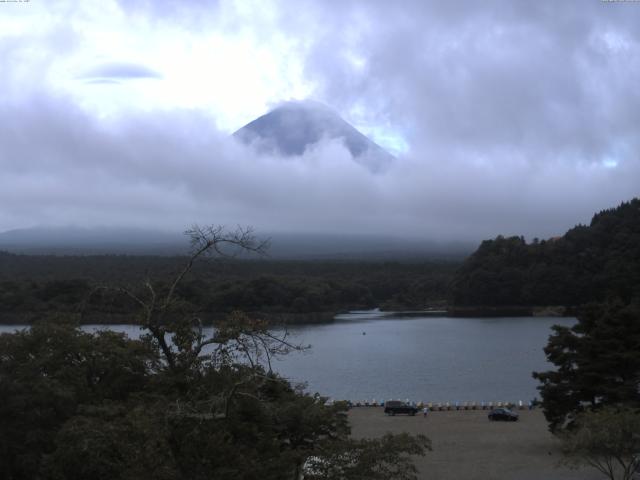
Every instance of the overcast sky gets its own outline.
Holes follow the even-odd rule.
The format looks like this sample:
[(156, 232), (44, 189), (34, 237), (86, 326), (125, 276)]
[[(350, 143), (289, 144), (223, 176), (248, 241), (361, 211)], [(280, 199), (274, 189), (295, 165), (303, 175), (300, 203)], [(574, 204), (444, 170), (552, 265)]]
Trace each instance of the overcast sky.
[[(252, 224), (260, 231), (379, 233), (443, 239), (481, 239), (503, 234), (549, 237), (590, 220), (592, 213), (640, 195), (640, 3), (590, 0), (484, 1), (310, 1), (238, 1), (34, 0), (0, 3), (0, 231), (41, 225), (134, 226), (180, 230), (193, 223)], [(284, 159), (257, 154), (231, 140), (229, 134), (281, 102), (293, 99), (314, 99), (329, 106), (397, 157), (385, 172), (373, 173), (354, 161), (339, 142), (324, 142), (302, 156)]]

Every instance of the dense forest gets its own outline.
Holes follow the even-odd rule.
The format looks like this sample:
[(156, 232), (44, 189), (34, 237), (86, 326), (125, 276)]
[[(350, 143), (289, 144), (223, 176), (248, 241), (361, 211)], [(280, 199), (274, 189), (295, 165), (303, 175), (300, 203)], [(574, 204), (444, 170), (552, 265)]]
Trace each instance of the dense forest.
[[(234, 310), (255, 312), (289, 321), (309, 321), (330, 319), (335, 313), (351, 309), (380, 307), (388, 309), (421, 309), (446, 303), (449, 285), (459, 263), (447, 261), (394, 262), (304, 261), (266, 260), (236, 259), (210, 259), (195, 265), (191, 276), (182, 283), (177, 293), (184, 302), (198, 306), (202, 315), (221, 316)], [(136, 305), (128, 298), (102, 286), (139, 285), (148, 278), (160, 285), (179, 270), (186, 257), (108, 255), (92, 256), (44, 256), (22, 255), (0, 252), (0, 320), (5, 323), (29, 321), (45, 312), (76, 312), (82, 307), (84, 322), (109, 322), (130, 321), (130, 315)]]
[(523, 237), (498, 237), (493, 240), (484, 241), (479, 247), (463, 264), (456, 274), (451, 289), (453, 304), (457, 306), (482, 306), (495, 307), (545, 305), (577, 306), (594, 301), (601, 301), (610, 297), (616, 297), (625, 302), (640, 295), (640, 199), (636, 198), (615, 208), (595, 214), (589, 226), (578, 225), (567, 232), (564, 236), (545, 240), (535, 239), (528, 244)]

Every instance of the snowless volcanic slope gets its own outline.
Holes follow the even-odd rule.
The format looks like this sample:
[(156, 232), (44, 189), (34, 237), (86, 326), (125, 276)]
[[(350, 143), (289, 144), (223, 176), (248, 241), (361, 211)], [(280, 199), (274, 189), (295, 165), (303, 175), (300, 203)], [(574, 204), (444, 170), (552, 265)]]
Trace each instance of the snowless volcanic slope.
[(304, 154), (306, 149), (324, 139), (341, 139), (355, 161), (362, 164), (374, 172), (384, 170), (394, 158), (394, 157), (348, 123), (326, 106), (313, 102), (288, 102), (251, 122), (235, 132), (234, 136), (246, 144), (251, 144), (261, 152), (278, 154), (286, 156), (296, 156)]

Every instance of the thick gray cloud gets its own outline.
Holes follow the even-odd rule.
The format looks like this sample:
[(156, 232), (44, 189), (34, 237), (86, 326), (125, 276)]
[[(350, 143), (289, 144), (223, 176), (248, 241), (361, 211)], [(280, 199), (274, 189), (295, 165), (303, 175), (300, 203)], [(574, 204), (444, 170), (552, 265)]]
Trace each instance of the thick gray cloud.
[[(472, 156), (525, 156), (528, 163), (549, 161), (599, 162), (637, 139), (634, 130), (640, 119), (640, 92), (633, 85), (640, 76), (640, 46), (637, 26), (640, 22), (640, 8), (636, 5), (615, 5), (599, 2), (453, 2), (448, 7), (442, 2), (402, 2), (402, 7), (386, 1), (364, 11), (360, 2), (344, 2), (341, 12), (332, 11), (323, 23), (331, 25), (334, 17), (342, 19), (345, 31), (352, 30), (357, 41), (349, 40), (350, 35), (338, 35), (330, 28), (314, 45), (307, 64), (309, 75), (322, 79), (324, 94), (345, 109), (357, 104), (374, 105), (405, 131), (413, 145), (422, 152), (440, 148), (462, 150)], [(327, 56), (325, 52), (343, 52), (354, 51), (367, 61), (361, 72), (354, 71), (347, 56)]]
[[(255, 34), (267, 45), (271, 36), (288, 38), (302, 59), (305, 79), (314, 85), (315, 98), (334, 107), (356, 126), (381, 126), (404, 138), (410, 148), (383, 174), (373, 174), (353, 161), (339, 142), (326, 142), (298, 157), (283, 159), (254, 153), (215, 129), (215, 112), (179, 109), (135, 110), (103, 120), (77, 106), (71, 97), (38, 86), (0, 104), (0, 169), (0, 230), (42, 224), (112, 225), (181, 228), (192, 223), (249, 223), (263, 230), (388, 233), (443, 239), (479, 239), (503, 233), (545, 237), (560, 234), (578, 222), (588, 222), (593, 212), (640, 194), (640, 89), (640, 4), (617, 2), (417, 2), (304, 1), (275, 3), (270, 17), (256, 19), (255, 25), (224, 20), (226, 33), (255, 27)], [(171, 11), (182, 27), (205, 31), (217, 13), (215, 3), (171, 3)], [(140, 2), (134, 12), (164, 25), (167, 13), (150, 2)], [(0, 63), (14, 67), (15, 79), (25, 79), (15, 48), (0, 49)], [(126, 67), (98, 77), (110, 79), (133, 76)], [(72, 38), (58, 34), (60, 50), (76, 48)], [(33, 74), (48, 69), (43, 57)], [(17, 80), (10, 87), (18, 93)]]

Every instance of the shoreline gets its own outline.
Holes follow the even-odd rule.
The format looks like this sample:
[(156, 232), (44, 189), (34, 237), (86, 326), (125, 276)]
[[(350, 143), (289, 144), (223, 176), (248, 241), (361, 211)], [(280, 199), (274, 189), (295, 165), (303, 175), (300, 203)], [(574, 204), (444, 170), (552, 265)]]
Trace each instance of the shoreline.
[[(297, 325), (330, 324), (338, 320), (344, 315), (362, 316), (363, 319), (397, 317), (401, 318), (416, 317), (482, 318), (523, 317), (572, 317), (576, 315), (576, 307), (551, 306), (501, 307), (472, 306), (450, 307), (445, 309), (405, 310), (383, 310), (379, 309), (342, 311), (324, 311), (300, 313), (296, 312), (261, 312), (255, 311), (245, 312), (247, 315), (263, 319), (273, 325)], [(82, 316), (79, 320), (79, 325), (134, 325), (135, 313), (115, 313), (111, 314), (97, 313), (93, 314), (89, 313)], [(23, 313), (5, 312), (0, 314), (0, 325), (21, 325), (28, 326), (38, 321), (46, 318), (46, 312), (27, 312)], [(214, 324), (227, 316), (230, 312), (213, 312), (200, 315), (204, 322)], [(59, 312), (77, 320), (79, 315), (77, 311)]]

